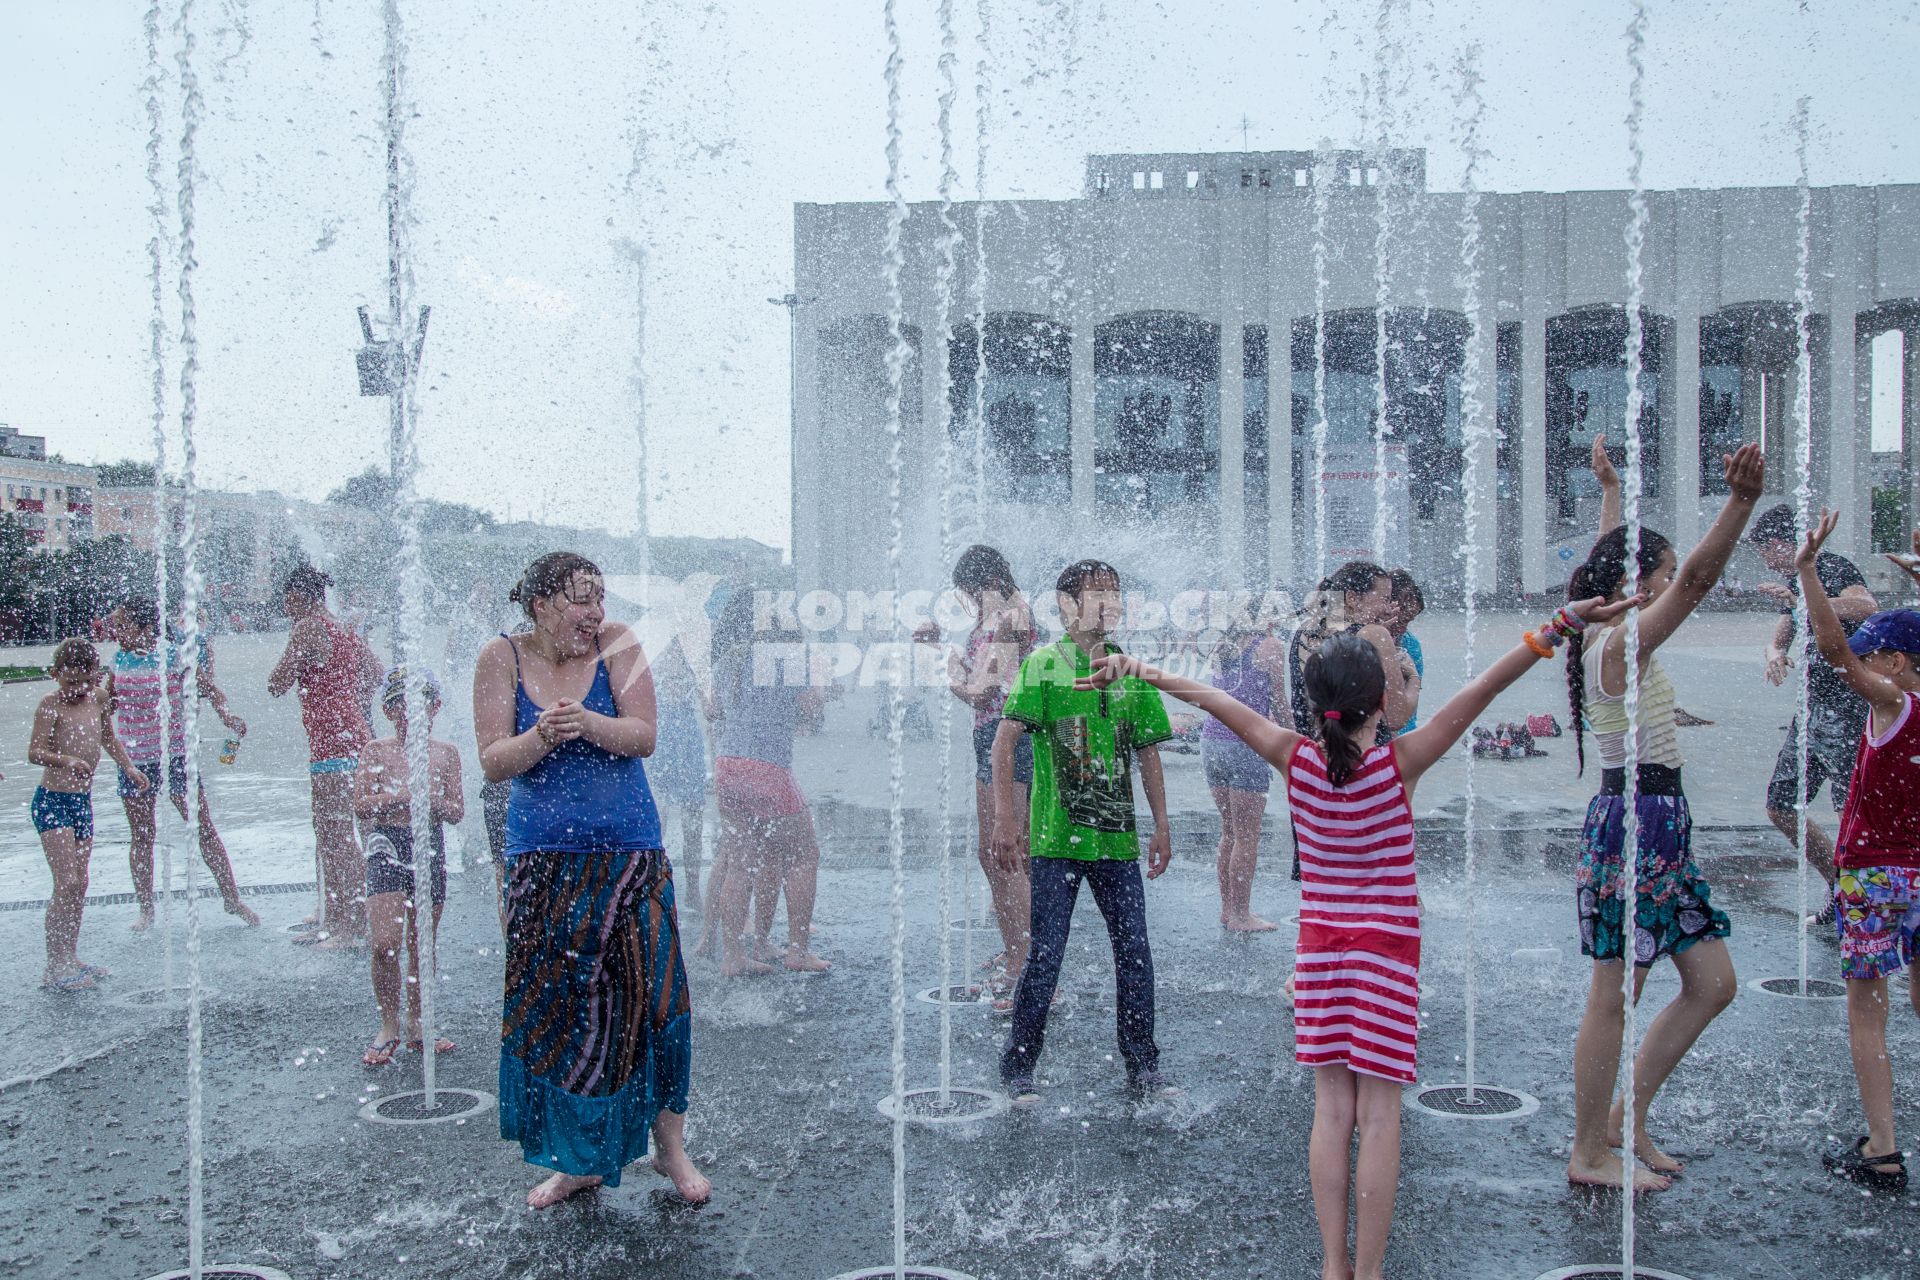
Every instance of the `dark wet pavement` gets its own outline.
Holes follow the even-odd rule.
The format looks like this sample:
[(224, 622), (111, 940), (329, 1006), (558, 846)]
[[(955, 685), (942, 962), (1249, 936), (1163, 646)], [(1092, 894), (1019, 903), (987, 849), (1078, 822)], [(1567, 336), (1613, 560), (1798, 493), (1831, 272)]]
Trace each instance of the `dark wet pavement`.
[[(889, 1085), (888, 875), (873, 852), (829, 860), (819, 913), (832, 975), (723, 982), (706, 962), (694, 962), (696, 1076), (689, 1145), (716, 1185), (712, 1205), (692, 1212), (666, 1202), (663, 1181), (636, 1166), (623, 1185), (537, 1215), (522, 1200), (537, 1175), (497, 1136), (496, 1117), (417, 1129), (372, 1125), (355, 1116), (362, 1099), (418, 1086), (418, 1057), (372, 1072), (358, 1058), (376, 1026), (363, 957), (320, 956), (292, 946), (282, 929), (308, 908), (306, 894), (255, 898), (269, 925), (254, 934), (210, 910), (206, 938), (206, 1257), (282, 1268), (296, 1277), (771, 1277), (812, 1280), (891, 1261), (891, 1132), (874, 1107)], [(1149, 893), (1164, 1064), (1186, 1096), (1140, 1108), (1124, 1099), (1113, 1043), (1110, 964), (1098, 915), (1084, 900), (1043, 1067), (1044, 1105), (975, 1126), (908, 1133), (909, 1258), (983, 1277), (1315, 1277), (1320, 1254), (1305, 1172), (1312, 1078), (1292, 1063), (1291, 1021), (1277, 994), (1290, 966), (1291, 930), (1245, 941), (1221, 935), (1211, 866), (1196, 841)], [(1750, 991), (1744, 980), (1795, 971), (1794, 880), (1777, 839), (1703, 832), (1696, 853), (1736, 926), (1732, 946), (1744, 989), (1679, 1071), (1655, 1111), (1655, 1136), (1691, 1162), (1675, 1190), (1641, 1202), (1640, 1263), (1691, 1277), (1916, 1277), (1915, 1198), (1872, 1198), (1828, 1178), (1817, 1153), (1861, 1129), (1840, 1001), (1795, 1002)], [(1487, 838), (1481, 849), (1477, 951), (1480, 1079), (1536, 1094), (1540, 1112), (1517, 1122), (1444, 1121), (1408, 1111), (1390, 1276), (1531, 1278), (1551, 1268), (1619, 1256), (1619, 1195), (1570, 1191), (1562, 1175), (1571, 1123), (1570, 1050), (1588, 978), (1572, 925), (1568, 840), (1535, 834)], [(3, 1076), (24, 1076), (104, 1049), (88, 1062), (0, 1090), (0, 1275), (143, 1277), (185, 1264), (184, 1017), (114, 1004), (112, 993), (159, 983), (161, 942), (129, 937), (130, 906), (90, 911), (82, 951), (116, 970), (102, 994), (54, 998), (26, 986), (6, 1007)], [(441, 1062), (441, 1084), (493, 1089), (501, 954), (487, 885), (457, 876), (444, 934), (441, 1006), (459, 1053)], [(1464, 901), (1458, 835), (1422, 836), (1426, 930), (1423, 1076), (1456, 1081), (1463, 1044)], [(930, 859), (909, 867), (909, 987), (938, 982), (938, 873)], [(954, 1009), (953, 1082), (991, 1086), (1000, 1025), (983, 1006)], [(0, 963), (22, 983), (38, 970), (38, 914), (0, 912)], [(936, 1083), (939, 1010), (908, 1001), (909, 1085)], [(1277, 919), (1294, 908), (1283, 853), (1269, 847), (1254, 906)], [(1891, 1044), (1903, 1098), (1912, 1099), (1920, 1024), (1899, 1002)], [(1814, 976), (1836, 976), (1836, 949), (1817, 937), (1809, 948)], [(1676, 988), (1669, 968), (1649, 982), (1647, 1015)], [(1898, 1117), (1910, 1136), (1920, 1116), (1909, 1100)]]

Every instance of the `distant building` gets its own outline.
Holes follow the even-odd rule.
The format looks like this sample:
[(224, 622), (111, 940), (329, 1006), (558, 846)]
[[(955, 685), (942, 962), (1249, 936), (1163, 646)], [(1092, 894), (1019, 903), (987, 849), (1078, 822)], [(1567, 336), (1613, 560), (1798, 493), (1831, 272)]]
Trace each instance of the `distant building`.
[(96, 478), (94, 468), (46, 460), (45, 437), (24, 435), (13, 428), (0, 423), (0, 515), (11, 515), (24, 529), (30, 542), (57, 551), (94, 537), (94, 490)]
[[(938, 207), (913, 205), (905, 232), (903, 499), (905, 571), (915, 585), (940, 580), (940, 469), (946, 459), (949, 544), (980, 538), (1001, 545), (1026, 583), (1079, 555), (1105, 555), (1146, 585), (1305, 585), (1333, 564), (1360, 554), (1411, 567), (1439, 603), (1464, 589), (1468, 497), (1479, 510), (1476, 592), (1499, 597), (1556, 590), (1595, 537), (1599, 495), (1587, 463), (1596, 434), (1622, 445), (1626, 411), (1627, 192), (1489, 193), (1479, 197), (1479, 312), (1468, 325), (1462, 266), (1463, 194), (1428, 191), (1423, 151), (1092, 155), (1079, 198), (960, 204), (950, 344), (937, 344)], [(1689, 548), (1722, 501), (1721, 454), (1750, 439), (1766, 447), (1769, 504), (1791, 496), (1799, 451), (1797, 282), (1800, 192), (1781, 187), (1649, 192), (1643, 272), (1644, 519)], [(1814, 500), (1841, 508), (1836, 547), (1860, 560), (1920, 509), (1920, 185), (1814, 188), (1810, 193), (1810, 446)], [(881, 266), (886, 204), (796, 204), (792, 554), (801, 587), (872, 588), (888, 575), (887, 303)], [(1874, 339), (1901, 334), (1900, 437), (1876, 453), (1869, 431)], [(1477, 491), (1469, 496), (1462, 381), (1471, 355), (1482, 371)], [(1376, 546), (1375, 461), (1384, 452), (1385, 541)], [(985, 340), (972, 329), (976, 262), (984, 265)], [(984, 350), (983, 409), (975, 430), (976, 352)], [(1385, 331), (1384, 414), (1375, 356)], [(937, 423), (950, 414), (952, 449), (942, 451)]]

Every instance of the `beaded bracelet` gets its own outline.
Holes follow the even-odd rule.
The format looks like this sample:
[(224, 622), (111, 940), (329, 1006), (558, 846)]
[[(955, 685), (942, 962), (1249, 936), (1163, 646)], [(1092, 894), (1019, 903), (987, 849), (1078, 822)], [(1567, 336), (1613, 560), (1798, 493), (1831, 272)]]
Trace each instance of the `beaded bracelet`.
[(1570, 638), (1584, 630), (1587, 624), (1585, 620), (1572, 610), (1570, 606), (1563, 606), (1554, 614), (1547, 627), (1560, 636)]
[(1537, 638), (1533, 631), (1523, 632), (1523, 643), (1537, 656), (1544, 659), (1551, 659), (1554, 655), (1554, 650), (1550, 642), (1544, 646)]

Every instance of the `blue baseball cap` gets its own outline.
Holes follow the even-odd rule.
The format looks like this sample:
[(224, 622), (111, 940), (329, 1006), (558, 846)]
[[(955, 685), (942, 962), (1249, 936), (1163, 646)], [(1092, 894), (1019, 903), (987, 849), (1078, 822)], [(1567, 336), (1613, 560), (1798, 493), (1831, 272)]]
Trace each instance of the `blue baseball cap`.
[(1903, 609), (1878, 612), (1866, 619), (1849, 639), (1849, 647), (1855, 655), (1863, 657), (1879, 651), (1888, 650), (1920, 656), (1920, 612)]

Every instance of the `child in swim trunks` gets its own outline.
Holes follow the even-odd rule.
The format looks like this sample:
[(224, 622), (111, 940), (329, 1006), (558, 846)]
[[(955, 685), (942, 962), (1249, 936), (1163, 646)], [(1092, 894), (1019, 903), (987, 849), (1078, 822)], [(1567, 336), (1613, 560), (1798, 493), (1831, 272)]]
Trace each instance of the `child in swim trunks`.
[[(362, 1057), (366, 1066), (390, 1065), (403, 1037), (400, 1010), (402, 980), (398, 955), (403, 942), (408, 952), (406, 1041), (409, 1048), (419, 1052), (424, 1041), (420, 1023), (420, 957), (413, 828), (409, 788), (407, 686), (406, 669), (398, 667), (386, 675), (381, 698), (382, 711), (395, 730), (393, 736), (376, 739), (363, 748), (355, 773), (353, 801), (355, 816), (370, 825), (366, 846), (366, 888), (370, 921), (372, 986), (382, 1014), (381, 1031)], [(465, 815), (459, 754), (452, 744), (431, 738), (433, 720), (441, 705), (441, 690), (430, 673), (422, 678), (417, 691), (427, 715), (430, 860), (433, 929), (436, 934), (446, 895), (446, 870), (443, 823), (459, 823)], [(436, 1039), (436, 1055), (454, 1051), (453, 1041)]]
[(99, 688), (102, 672), (98, 653), (91, 644), (76, 638), (63, 641), (53, 650), (52, 674), (59, 687), (36, 707), (27, 760), (44, 768), (31, 804), (31, 814), (53, 877), (53, 891), (46, 913), (47, 962), (42, 986), (50, 991), (90, 990), (107, 971), (79, 960), (77, 952), (94, 832), (91, 786), (103, 749), (139, 793), (150, 791), (153, 783), (133, 762), (113, 730), (107, 697)]
[[(1920, 625), (1920, 612), (1901, 610), (1875, 613), (1849, 637), (1818, 579), (1818, 557), (1838, 518), (1825, 511), (1795, 558), (1810, 625), (1822, 657), (1867, 704), (1868, 713), (1836, 840), (1833, 898), (1846, 988), (1851, 1052), (1868, 1133), (1822, 1159), (1829, 1173), (1872, 1189), (1903, 1193), (1909, 1180), (1895, 1132), (1892, 1066), (1887, 1044), (1888, 979), (1913, 964), (1920, 941), (1920, 808), (1912, 799), (1920, 789)], [(1920, 988), (1909, 983), (1910, 1002), (1920, 1015)]]

